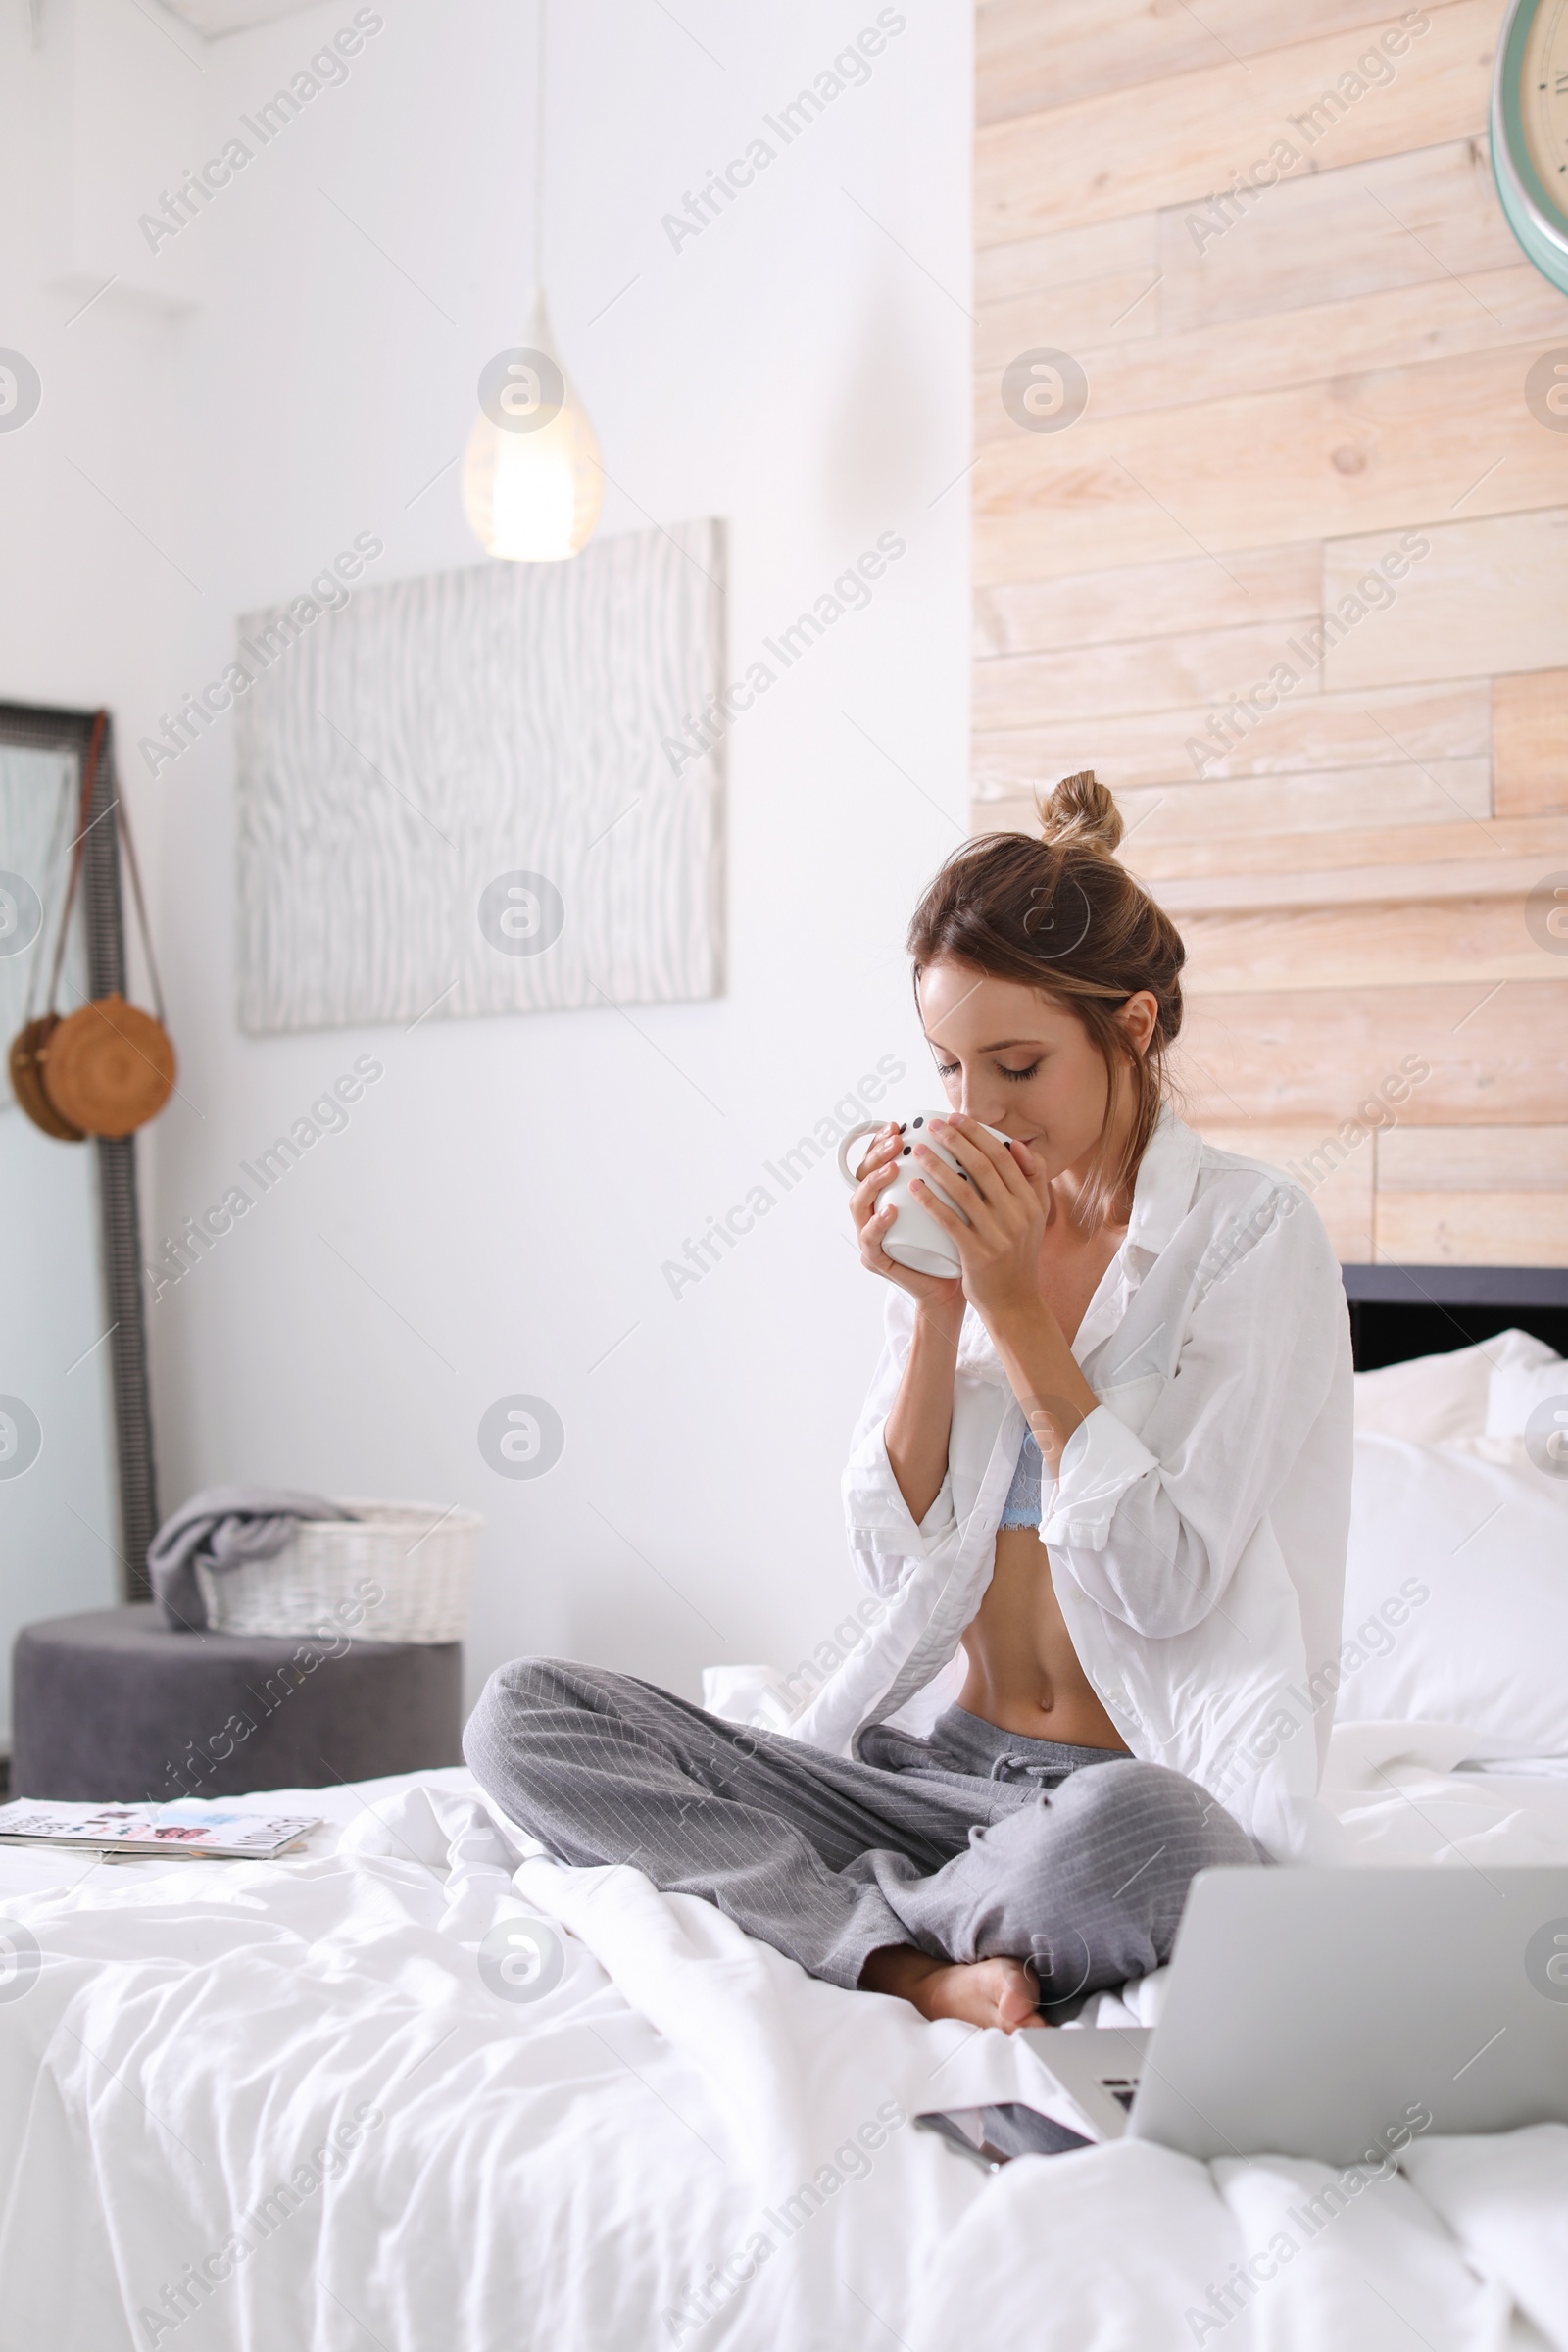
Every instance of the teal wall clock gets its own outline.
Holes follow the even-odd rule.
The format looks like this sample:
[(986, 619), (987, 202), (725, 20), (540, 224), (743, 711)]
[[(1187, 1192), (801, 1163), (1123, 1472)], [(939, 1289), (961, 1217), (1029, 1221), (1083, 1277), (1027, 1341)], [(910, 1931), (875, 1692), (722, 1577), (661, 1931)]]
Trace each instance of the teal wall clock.
[(1511, 0), (1496, 56), (1491, 115), (1492, 161), (1499, 197), (1508, 222), (1528, 258), (1558, 290), (1568, 293), (1568, 0)]

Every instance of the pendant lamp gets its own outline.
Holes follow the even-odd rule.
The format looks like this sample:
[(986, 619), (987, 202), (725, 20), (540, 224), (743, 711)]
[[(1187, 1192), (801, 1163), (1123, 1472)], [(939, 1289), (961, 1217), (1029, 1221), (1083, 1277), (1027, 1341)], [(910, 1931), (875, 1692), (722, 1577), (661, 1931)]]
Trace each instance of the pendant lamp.
[(522, 345), (497, 353), (482, 371), (478, 387), (480, 410), (467, 441), (463, 473), (464, 504), (468, 523), (487, 553), (516, 562), (559, 562), (578, 553), (593, 533), (602, 501), (602, 475), (594, 430), (566, 376), (554, 338), (542, 280), (544, 166), (545, 0), (538, 0), (538, 60), (536, 79), (536, 181), (534, 215), (534, 294)]

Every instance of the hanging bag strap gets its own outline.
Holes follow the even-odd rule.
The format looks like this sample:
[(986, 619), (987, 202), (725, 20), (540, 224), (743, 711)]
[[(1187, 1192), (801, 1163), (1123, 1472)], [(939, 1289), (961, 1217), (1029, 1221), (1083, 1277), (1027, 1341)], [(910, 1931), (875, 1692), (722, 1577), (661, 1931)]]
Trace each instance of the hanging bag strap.
[(96, 785), (98, 765), (107, 726), (107, 712), (100, 710), (95, 716), (83, 770), (77, 833), (72, 847), (72, 861), (56, 942), (45, 1011), (52, 1014), (55, 1010), (74, 904), (84, 855), (84, 842), (91, 823), (89, 812)]
[[(108, 729), (108, 712), (100, 710), (95, 716), (84, 766), (77, 835), (73, 845), (72, 863), (56, 944), (47, 1002), (48, 1011), (54, 1011), (63, 965), (72, 911), (85, 854), (85, 839), (95, 820), (89, 816)], [(119, 791), (102, 815), (116, 815), (123, 845), (132, 887), (132, 896), (158, 1021), (166, 1026), (165, 1007), (127, 806)]]
[(156, 1015), (160, 1025), (167, 1028), (164, 1001), (129, 818), (128, 804), (118, 794), (116, 804), (131, 885), (141, 941), (154, 1000)]

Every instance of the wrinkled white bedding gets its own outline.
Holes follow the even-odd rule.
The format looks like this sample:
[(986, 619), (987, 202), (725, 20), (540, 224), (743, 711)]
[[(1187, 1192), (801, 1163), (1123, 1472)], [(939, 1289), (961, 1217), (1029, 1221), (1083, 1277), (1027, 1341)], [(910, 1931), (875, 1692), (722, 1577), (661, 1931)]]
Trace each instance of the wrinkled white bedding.
[[(833, 2347), (901, 2340), (915, 2352), (982, 2340), (991, 2352), (1225, 2342), (1227, 2352), (1427, 2344), (1436, 2352), (1568, 2351), (1568, 2129), (1411, 2145), (1401, 2177), (1371, 2184), (1316, 2235), (1286, 2220), (1329, 2174), (1302, 2164), (1201, 2165), (1134, 2143), (1017, 2164), (991, 2180), (906, 2121), (917, 2108), (1020, 2096), (1053, 2107), (1038, 2037), (927, 2026), (903, 2005), (820, 1984), (692, 1897), (662, 1897), (635, 1871), (565, 1871), (507, 1838), (458, 1770), (302, 1798), (335, 1819), (303, 1856), (272, 1865), (156, 1860), (91, 1867), (75, 1856), (0, 1850), (0, 1923), (35, 1936), (43, 1966), (22, 1997), (0, 2001), (0, 2352), (180, 2344), (201, 2352), (431, 2350)], [(1453, 1772), (1455, 1735), (1435, 1727), (1360, 1726), (1337, 1745), (1334, 1807), (1365, 1860), (1568, 1860), (1568, 1778)], [(491, 1989), (477, 1962), (480, 1938), (506, 1916), (559, 1922), (565, 1973), (542, 1998), (517, 2000)], [(1226, 2277), (1293, 2227), (1303, 2246), (1224, 2318)], [(1103, 2022), (1156, 2012), (1156, 1979), (1127, 2005), (1102, 2000)]]

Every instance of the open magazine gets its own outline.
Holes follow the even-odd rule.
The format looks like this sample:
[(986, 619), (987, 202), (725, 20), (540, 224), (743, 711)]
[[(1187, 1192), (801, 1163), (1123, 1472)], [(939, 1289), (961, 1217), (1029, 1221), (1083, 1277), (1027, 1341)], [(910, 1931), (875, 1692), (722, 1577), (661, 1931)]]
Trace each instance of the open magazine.
[(151, 1850), (212, 1858), (271, 1858), (290, 1849), (319, 1823), (320, 1817), (279, 1816), (217, 1809), (206, 1803), (186, 1802), (128, 1804), (40, 1803), (23, 1799), (0, 1806), (0, 1842), (84, 1847), (104, 1852), (145, 1853)]

